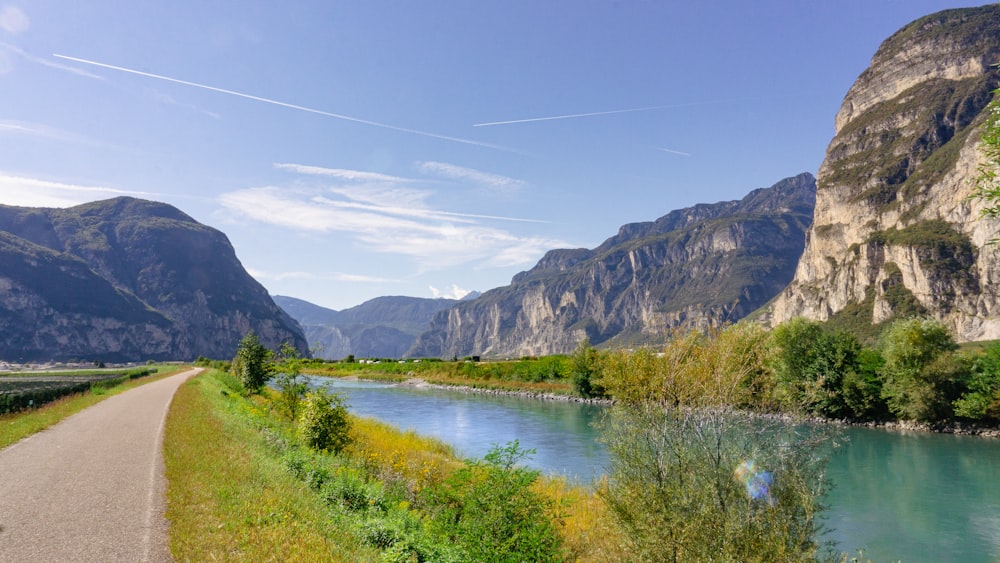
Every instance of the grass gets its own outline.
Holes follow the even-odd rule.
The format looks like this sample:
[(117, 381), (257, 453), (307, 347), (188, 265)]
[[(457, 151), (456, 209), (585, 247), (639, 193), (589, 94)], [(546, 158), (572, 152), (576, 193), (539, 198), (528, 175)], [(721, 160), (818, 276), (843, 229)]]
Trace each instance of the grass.
[(328, 515), (322, 499), (284, 469), (279, 460), (270, 453), (259, 432), (229, 411), (224, 387), (212, 378), (201, 375), (181, 386), (173, 400), (167, 422), (164, 446), (167, 478), (170, 483), (167, 494), (167, 517), (171, 522), (170, 549), (177, 561), (376, 561), (376, 552), (362, 545), (356, 536), (328, 523)]
[(64, 419), (107, 398), (138, 386), (168, 377), (189, 368), (172, 366), (160, 366), (157, 374), (129, 381), (108, 389), (101, 389), (97, 392), (89, 391), (67, 396), (35, 409), (0, 415), (0, 450), (28, 436), (50, 427)]
[[(354, 561), (401, 560), (389, 555), (392, 548), (377, 539), (399, 533), (425, 546), (436, 540), (427, 531), (424, 490), (436, 487), (464, 463), (447, 444), (370, 419), (351, 417), (351, 445), (340, 455), (307, 450), (294, 442), (291, 421), (275, 410), (276, 391), (247, 399), (238, 394), (221, 372), (211, 371), (189, 380), (175, 395), (167, 421), (165, 444), (168, 487), (167, 516), (171, 523), (170, 548), (177, 561), (239, 560)], [(624, 543), (604, 505), (593, 490), (552, 478), (542, 478), (533, 485), (537, 492), (555, 500), (561, 511), (552, 520), (562, 540), (565, 561), (620, 561)]]

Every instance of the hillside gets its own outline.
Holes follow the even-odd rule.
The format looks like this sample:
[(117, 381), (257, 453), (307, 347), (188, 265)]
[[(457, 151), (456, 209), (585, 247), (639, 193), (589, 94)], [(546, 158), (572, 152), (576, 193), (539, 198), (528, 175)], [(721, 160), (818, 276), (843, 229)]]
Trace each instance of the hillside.
[(337, 311), (329, 309), (295, 298), (283, 296), (274, 296), (274, 301), (301, 324), (314, 356), (329, 359), (341, 359), (349, 355), (360, 357), (389, 358), (402, 357), (413, 344), (419, 335), (428, 329), (431, 320), (436, 313), (457, 304), (459, 300), (392, 296), (375, 298), (352, 308)]
[(984, 110), (1000, 80), (1000, 72), (994, 65), (1000, 58), (1000, 6), (994, 4), (978, 8), (949, 10), (921, 18), (895, 33), (879, 47), (870, 64), (847, 93), (835, 120), (836, 130), (818, 174), (816, 212), (804, 253), (793, 280), (769, 310), (773, 324), (799, 316), (830, 321), (855, 330), (868, 330), (895, 317), (930, 314), (946, 323), (960, 340), (1000, 339), (1000, 295), (993, 288), (1000, 277), (1000, 253), (983, 245), (1000, 231), (997, 221), (980, 219), (981, 203), (969, 200), (980, 157), (976, 147)]
[(305, 353), (306, 341), (298, 324), (274, 304), (263, 287), (245, 272), (225, 234), (197, 222), (171, 205), (124, 197), (64, 209), (0, 207), (0, 360), (21, 361), (82, 359), (107, 361), (190, 360), (200, 355), (213, 358), (231, 358), (241, 337), (252, 328), (267, 346), (275, 348), (287, 340)]
[(533, 269), (516, 275), (510, 284), (436, 314), (430, 330), (421, 335), (408, 355), (416, 357), (445, 357), (475, 355), (497, 357), (570, 353), (584, 337), (594, 344), (660, 341), (671, 328), (697, 327), (739, 320), (772, 299), (791, 279), (805, 243), (805, 233), (813, 214), (815, 183), (811, 174), (803, 174), (752, 192), (742, 200), (699, 205), (669, 213), (656, 221), (626, 225), (596, 249), (551, 250)]

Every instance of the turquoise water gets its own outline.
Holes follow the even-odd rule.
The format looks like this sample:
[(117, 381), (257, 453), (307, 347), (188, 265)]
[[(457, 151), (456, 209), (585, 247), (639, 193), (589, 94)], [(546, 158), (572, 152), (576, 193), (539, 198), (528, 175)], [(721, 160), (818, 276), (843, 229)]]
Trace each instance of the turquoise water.
[[(1000, 561), (1000, 440), (924, 433), (905, 433), (863, 428), (845, 429), (846, 443), (834, 453), (827, 470), (834, 487), (827, 498), (827, 526), (832, 529), (824, 538), (834, 542), (839, 550), (854, 554), (863, 547), (865, 559), (876, 561)], [(518, 439), (522, 447), (537, 450), (529, 464), (546, 472), (566, 476), (587, 483), (602, 473), (609, 459), (592, 425), (601, 415), (605, 407), (576, 403), (537, 400), (366, 382), (322, 379), (316, 380), (345, 395), (352, 412), (449, 442), (464, 457), (482, 457), (494, 445)]]

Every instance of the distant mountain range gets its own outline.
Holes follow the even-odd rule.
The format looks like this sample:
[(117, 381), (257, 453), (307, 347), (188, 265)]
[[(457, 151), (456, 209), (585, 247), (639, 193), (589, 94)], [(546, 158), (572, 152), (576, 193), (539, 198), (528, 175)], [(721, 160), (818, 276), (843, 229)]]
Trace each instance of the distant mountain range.
[(378, 298), (339, 313), (284, 296), (274, 300), (301, 323), (315, 352), (324, 357), (438, 357), (543, 355), (569, 352), (585, 337), (595, 344), (661, 341), (669, 328), (702, 326), (740, 319), (772, 299), (790, 280), (805, 243), (805, 232), (812, 218), (815, 192), (814, 178), (806, 173), (750, 193), (743, 200), (699, 205), (669, 213), (656, 221), (626, 225), (596, 249), (551, 250), (535, 267), (514, 277), (511, 284), (459, 302), (399, 297)]
[[(381, 297), (370, 300), (358, 306), (339, 311), (321, 307), (303, 300), (284, 296), (273, 296), (274, 301), (300, 323), (304, 330), (314, 356), (329, 359), (341, 359), (350, 355), (367, 358), (402, 358), (412, 346), (419, 335), (426, 331), (434, 315), (461, 302), (453, 299), (432, 299), (398, 296)], [(473, 292), (463, 299), (472, 299), (478, 297), (479, 293)]]
[(266, 345), (275, 348), (285, 341), (308, 353), (307, 342), (298, 323), (275, 305), (263, 287), (245, 272), (225, 234), (199, 223), (170, 205), (124, 197), (63, 209), (0, 206), (0, 359), (11, 361), (59, 360), (117, 361), (160, 360), (192, 360), (199, 356), (231, 359), (242, 336), (252, 328)]

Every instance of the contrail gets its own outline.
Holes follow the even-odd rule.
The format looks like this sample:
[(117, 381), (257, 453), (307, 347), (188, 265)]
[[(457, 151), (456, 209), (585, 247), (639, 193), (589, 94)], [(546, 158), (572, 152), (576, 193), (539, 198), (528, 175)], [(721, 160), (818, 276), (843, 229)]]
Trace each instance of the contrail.
[(669, 153), (684, 156), (692, 156), (690, 153), (679, 151), (661, 147), (653, 147), (658, 150)]
[(515, 149), (473, 140), (466, 139), (391, 125), (316, 109), (257, 96), (203, 84), (103, 63), (54, 53), (54, 57), (71, 61), (175, 83), (239, 97), (292, 109), (386, 129), (454, 142), (459, 143), (484, 147), (509, 152), (520, 152)]
[(739, 99), (731, 100), (717, 100), (653, 106), (605, 111), (563, 115), (511, 120), (474, 124), (473, 127), (480, 127), (511, 124), (557, 120), (605, 115), (656, 110), (661, 109), (684, 107), (709, 104), (724, 103), (739, 101)]

